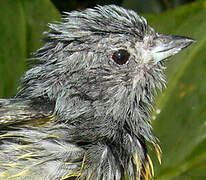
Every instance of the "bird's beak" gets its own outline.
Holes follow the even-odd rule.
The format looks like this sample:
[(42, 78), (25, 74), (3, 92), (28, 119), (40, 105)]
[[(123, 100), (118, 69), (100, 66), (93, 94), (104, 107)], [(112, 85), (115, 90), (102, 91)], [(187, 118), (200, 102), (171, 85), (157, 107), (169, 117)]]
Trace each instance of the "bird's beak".
[(151, 50), (152, 52), (154, 62), (156, 63), (160, 61), (168, 58), (176, 54), (181, 50), (187, 47), (192, 43), (196, 41), (192, 39), (187, 37), (177, 36), (170, 35), (158, 34), (156, 38), (154, 39), (153, 40), (153, 45)]

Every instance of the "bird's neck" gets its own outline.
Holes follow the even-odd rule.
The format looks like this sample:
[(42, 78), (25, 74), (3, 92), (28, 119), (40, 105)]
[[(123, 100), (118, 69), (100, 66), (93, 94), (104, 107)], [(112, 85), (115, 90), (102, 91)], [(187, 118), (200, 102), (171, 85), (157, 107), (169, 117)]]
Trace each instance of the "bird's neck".
[(64, 121), (71, 129), (70, 133), (71, 133), (72, 142), (92, 142), (102, 140), (113, 142), (117, 140), (118, 141), (123, 137), (126, 132), (132, 137), (141, 139), (144, 141), (154, 142), (155, 138), (152, 132), (150, 117), (150, 112), (152, 108), (153, 104), (154, 95), (153, 94), (156, 88), (162, 89), (161, 88), (165, 81), (161, 63), (154, 67), (150, 69), (141, 77), (133, 88), (128, 88), (127, 86), (118, 84), (118, 85), (106, 89), (104, 95), (101, 99), (93, 100), (83, 96), (81, 97), (75, 95), (71, 96), (67, 99), (64, 97), (57, 99), (55, 112), (56, 111), (59, 121), (60, 122)]

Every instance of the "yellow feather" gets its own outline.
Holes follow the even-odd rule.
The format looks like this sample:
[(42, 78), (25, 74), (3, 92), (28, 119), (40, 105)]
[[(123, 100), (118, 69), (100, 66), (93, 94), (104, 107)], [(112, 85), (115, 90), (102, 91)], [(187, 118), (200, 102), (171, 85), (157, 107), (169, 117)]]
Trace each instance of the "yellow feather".
[(152, 175), (154, 178), (154, 169), (152, 161), (149, 155), (150, 154), (147, 154), (147, 158), (149, 163)]

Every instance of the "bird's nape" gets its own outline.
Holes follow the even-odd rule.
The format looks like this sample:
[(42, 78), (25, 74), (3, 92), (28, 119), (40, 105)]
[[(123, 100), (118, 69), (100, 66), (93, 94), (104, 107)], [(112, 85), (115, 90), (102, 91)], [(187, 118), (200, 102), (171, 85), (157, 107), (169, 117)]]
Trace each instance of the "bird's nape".
[(154, 174), (153, 165), (146, 144), (150, 144), (156, 152), (158, 159), (161, 163), (161, 150), (158, 144), (158, 139), (152, 132), (150, 113), (153, 107), (154, 93), (157, 89), (161, 89), (166, 86), (164, 71), (164, 61), (192, 43), (190, 38), (159, 34), (147, 24), (147, 20), (133, 11), (114, 5), (106, 5), (80, 11), (65, 13), (62, 23), (49, 24), (50, 30), (44, 33), (46, 37), (44, 46), (34, 53), (35, 64), (27, 71), (21, 79), (22, 84), (15, 98), (0, 100), (0, 125), (1, 129), (0, 138), (0, 179), (40, 180), (47, 179), (53, 180), (58, 179), (115, 180), (120, 180), (128, 176), (131, 180), (146, 179), (151, 179)]

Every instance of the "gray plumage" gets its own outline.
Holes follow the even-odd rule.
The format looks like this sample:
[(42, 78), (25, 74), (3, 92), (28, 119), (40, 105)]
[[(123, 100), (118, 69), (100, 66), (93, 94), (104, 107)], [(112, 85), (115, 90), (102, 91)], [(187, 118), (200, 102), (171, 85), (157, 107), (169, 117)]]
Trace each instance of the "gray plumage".
[(149, 114), (153, 107), (154, 92), (158, 89), (162, 90), (166, 83), (164, 72), (164, 61), (170, 56), (175, 54), (193, 42), (190, 38), (159, 34), (154, 31), (147, 23), (146, 19), (132, 11), (113, 5), (99, 6), (94, 8), (64, 14), (63, 23), (49, 24), (50, 31), (45, 32), (45, 45), (34, 53), (34, 64), (24, 75), (21, 79), (22, 86), (14, 99), (0, 99), (0, 125), (1, 129), (0, 140), (0, 179), (26, 179), (30, 180), (49, 179), (53, 180), (79, 178), (91, 180), (121, 180), (126, 174), (130, 179), (151, 178), (153, 171), (151, 160), (146, 148), (146, 141), (153, 146), (159, 159), (161, 151), (158, 145), (158, 141), (152, 132), (151, 122)]

